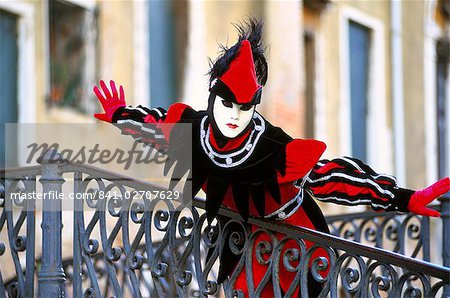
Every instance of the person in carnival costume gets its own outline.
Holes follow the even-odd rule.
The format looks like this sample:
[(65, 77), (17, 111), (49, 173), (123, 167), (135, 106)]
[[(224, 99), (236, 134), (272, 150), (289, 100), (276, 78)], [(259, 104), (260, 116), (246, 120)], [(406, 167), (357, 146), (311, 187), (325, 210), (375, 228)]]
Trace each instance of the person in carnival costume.
[[(262, 23), (251, 18), (247, 23), (235, 26), (239, 32), (239, 39), (231, 48), (224, 47), (220, 56), (211, 63), (208, 106), (206, 111), (197, 111), (182, 103), (176, 103), (170, 106), (167, 111), (162, 108), (126, 107), (124, 91), (121, 85), (118, 91), (113, 80), (109, 87), (101, 80), (99, 89), (96, 85), (94, 91), (104, 109), (104, 113), (94, 115), (97, 119), (118, 125), (122, 132), (138, 140), (152, 144), (157, 148), (170, 148), (170, 131), (143, 129), (143, 123), (190, 123), (192, 127), (192, 147), (193, 163), (191, 171), (193, 197), (202, 188), (206, 194), (206, 210), (208, 222), (212, 222), (221, 206), (237, 211), (245, 222), (250, 217), (261, 217), (329, 233), (324, 217), (315, 200), (346, 205), (369, 205), (375, 210), (410, 212), (426, 216), (440, 216), (439, 212), (425, 206), (432, 201), (450, 190), (450, 181), (447, 177), (424, 189), (416, 191), (399, 187), (394, 177), (377, 173), (362, 162), (354, 158), (344, 157), (331, 160), (319, 160), (327, 145), (317, 140), (293, 139), (281, 129), (272, 125), (254, 109), (261, 101), (263, 87), (267, 81), (268, 71), (262, 40)], [(218, 283), (223, 282), (233, 271), (240, 257), (233, 255), (230, 249), (221, 251)], [(280, 267), (279, 276), (281, 292), (286, 294), (296, 274)], [(266, 268), (254, 260), (252, 271), (255, 286), (262, 281)], [(238, 275), (234, 287), (248, 296), (245, 269)], [(309, 295), (314, 296), (321, 287), (309, 277)], [(273, 289), (269, 281), (261, 296), (273, 296)], [(187, 169), (180, 169), (177, 163), (174, 170), (183, 176)], [(270, 240), (267, 235), (259, 235), (258, 241)], [(301, 293), (298, 285), (293, 294), (294, 298)], [(276, 234), (280, 240), (284, 235)], [(286, 245), (284, 251), (292, 246)]]

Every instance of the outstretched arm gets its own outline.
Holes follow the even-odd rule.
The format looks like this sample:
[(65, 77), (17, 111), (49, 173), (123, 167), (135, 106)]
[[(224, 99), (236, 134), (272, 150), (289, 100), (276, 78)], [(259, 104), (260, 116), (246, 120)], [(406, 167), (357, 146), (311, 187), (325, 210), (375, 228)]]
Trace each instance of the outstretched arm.
[(168, 132), (159, 124), (168, 123), (174, 123), (178, 122), (184, 109), (189, 106), (181, 104), (174, 104), (169, 109), (169, 114), (164, 108), (155, 108), (151, 109), (139, 105), (136, 107), (126, 106), (124, 90), (120, 85), (118, 93), (115, 82), (110, 80), (110, 89), (103, 80), (100, 80), (100, 89), (97, 85), (93, 89), (104, 110), (104, 113), (94, 115), (97, 119), (115, 124), (122, 132), (122, 134), (130, 135), (135, 139), (141, 142), (156, 145), (157, 148), (164, 148), (167, 144), (167, 139), (165, 136)]
[(439, 216), (439, 212), (425, 207), (429, 203), (450, 190), (450, 181), (448, 177), (441, 180), (429, 187), (422, 190), (415, 191), (398, 187), (396, 180), (393, 176), (379, 174), (359, 160), (347, 157), (343, 157), (332, 160), (323, 160), (317, 163), (311, 172), (307, 177), (305, 183), (305, 188), (317, 199), (323, 201), (332, 202), (345, 205), (357, 205), (364, 204), (369, 205), (375, 210), (413, 212), (417, 214), (429, 216)]
[(100, 120), (112, 123), (120, 123), (127, 120), (144, 123), (162, 123), (164, 120), (167, 113), (163, 108), (148, 109), (148, 108), (140, 106), (134, 108), (126, 106), (125, 97), (123, 86), (119, 86), (119, 94), (113, 80), (110, 81), (110, 90), (102, 79), (100, 82), (101, 91), (98, 86), (94, 86), (93, 90), (101, 104), (104, 110), (104, 113), (93, 114), (95, 115), (93, 116)]

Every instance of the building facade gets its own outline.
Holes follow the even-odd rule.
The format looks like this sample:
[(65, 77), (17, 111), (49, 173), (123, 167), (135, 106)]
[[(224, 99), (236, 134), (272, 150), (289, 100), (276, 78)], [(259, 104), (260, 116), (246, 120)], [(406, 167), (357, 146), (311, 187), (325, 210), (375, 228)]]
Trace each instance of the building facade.
[[(208, 57), (215, 58), (218, 53), (218, 43), (232, 45), (236, 36), (232, 23), (242, 21), (249, 15), (262, 18), (265, 23), (265, 39), (268, 46), (269, 80), (264, 90), (262, 104), (258, 109), (273, 123), (283, 128), (293, 136), (320, 139), (329, 145), (324, 157), (350, 155), (362, 159), (378, 171), (396, 174), (402, 186), (420, 188), (450, 173), (450, 81), (449, 76), (450, 0), (412, 1), (333, 1), (321, 0), (287, 1), (170, 1), (23, 0), (19, 1), (0, 1), (0, 89), (3, 93), (1, 118), (3, 127), (7, 123), (96, 123), (92, 115), (101, 109), (91, 90), (99, 79), (113, 79), (125, 87), (128, 104), (166, 107), (175, 101), (183, 101), (198, 109), (206, 108), (208, 84)], [(4, 157), (5, 146), (20, 148), (20, 139), (6, 144), (2, 135), (0, 148)], [(343, 213), (348, 208), (323, 205), (325, 213)], [(360, 207), (350, 210), (366, 210)]]

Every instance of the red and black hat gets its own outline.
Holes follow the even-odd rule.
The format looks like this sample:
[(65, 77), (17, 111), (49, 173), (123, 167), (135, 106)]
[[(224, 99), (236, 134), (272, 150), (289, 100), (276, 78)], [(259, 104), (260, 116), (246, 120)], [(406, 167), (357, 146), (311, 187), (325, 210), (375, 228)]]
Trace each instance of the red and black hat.
[(240, 44), (240, 49), (235, 59), (231, 62), (227, 71), (222, 75), (212, 80), (211, 82), (209, 91), (225, 99), (238, 104), (250, 104), (255, 105), (260, 103), (262, 90), (262, 86), (258, 83), (255, 70), (255, 66), (250, 42), (247, 40), (243, 40)]
[(262, 31), (263, 25), (261, 21), (251, 18), (246, 23), (234, 24), (239, 34), (238, 42), (229, 48), (221, 45), (222, 53), (213, 63), (211, 60), (210, 79), (210, 90), (213, 99), (215, 95), (238, 104), (250, 104), (255, 105), (260, 103), (262, 91), (262, 86), (267, 82), (267, 72), (268, 68), (264, 53), (264, 47), (262, 43)]

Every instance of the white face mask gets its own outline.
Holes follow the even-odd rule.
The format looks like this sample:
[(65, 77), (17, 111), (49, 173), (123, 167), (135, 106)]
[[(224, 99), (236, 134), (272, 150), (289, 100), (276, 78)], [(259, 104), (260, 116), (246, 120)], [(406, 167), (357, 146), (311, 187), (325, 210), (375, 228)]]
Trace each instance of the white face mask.
[(252, 119), (255, 109), (255, 105), (240, 105), (224, 99), (218, 96), (216, 96), (213, 107), (213, 114), (214, 118), (219, 130), (225, 137), (230, 138), (234, 138), (238, 136), (249, 124)]

